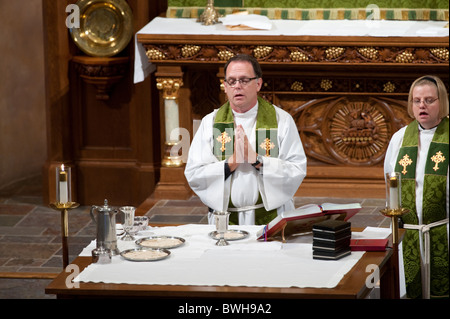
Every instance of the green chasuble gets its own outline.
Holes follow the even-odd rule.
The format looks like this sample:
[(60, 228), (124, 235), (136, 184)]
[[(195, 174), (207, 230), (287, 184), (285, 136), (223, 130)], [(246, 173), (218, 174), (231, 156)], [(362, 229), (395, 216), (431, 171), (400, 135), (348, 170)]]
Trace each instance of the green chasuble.
[[(429, 224), (447, 218), (446, 205), (446, 191), (447, 173), (449, 166), (449, 118), (444, 118), (438, 126), (431, 142), (426, 161), (423, 189), (423, 203), (422, 220), (423, 224)], [(416, 210), (415, 188), (416, 180), (416, 163), (418, 151), (419, 136), (417, 120), (407, 126), (397, 160), (395, 171), (401, 172), (401, 194), (402, 206), (411, 211), (402, 217), (404, 224), (418, 224), (418, 218)], [(447, 232), (447, 226), (445, 224), (430, 229), (430, 297), (449, 296), (449, 264)], [(403, 256), (405, 272), (406, 290), (409, 298), (420, 298), (422, 294), (420, 253), (419, 246), (419, 231), (411, 229), (407, 229), (403, 241)]]
[[(262, 156), (278, 157), (279, 149), (277, 135), (278, 127), (277, 122), (276, 111), (273, 105), (262, 98), (258, 96), (258, 110), (256, 122), (256, 139), (257, 153)], [(234, 152), (234, 117), (228, 100), (225, 104), (220, 107), (215, 117), (213, 128), (214, 141), (213, 150), (213, 154), (220, 160), (228, 159)], [(276, 217), (277, 213), (276, 209), (267, 212), (264, 207), (255, 210), (255, 224), (262, 225), (269, 223), (272, 219)], [(238, 224), (238, 213), (230, 213), (230, 224)], [(261, 194), (256, 204), (262, 203)], [(229, 207), (234, 207), (229, 199)]]

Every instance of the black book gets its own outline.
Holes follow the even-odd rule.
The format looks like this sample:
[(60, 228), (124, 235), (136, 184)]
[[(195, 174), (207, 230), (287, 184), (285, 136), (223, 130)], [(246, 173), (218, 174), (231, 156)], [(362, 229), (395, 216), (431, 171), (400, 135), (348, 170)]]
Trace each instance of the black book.
[(320, 238), (336, 240), (346, 237), (351, 235), (351, 226), (350, 222), (346, 222), (341, 220), (331, 220), (331, 219), (313, 225), (313, 238)]
[(349, 234), (350, 235), (344, 237), (337, 240), (320, 238), (314, 237), (313, 240), (313, 249), (319, 249), (330, 250), (334, 249), (337, 250), (345, 247), (349, 247), (350, 245), (351, 239), (351, 235)]
[(337, 251), (321, 251), (313, 250), (313, 259), (330, 260), (337, 260), (351, 254), (351, 251), (349, 247), (345, 249)]
[(313, 239), (317, 238), (320, 239), (339, 240), (346, 237), (351, 236), (351, 231), (343, 231), (335, 233), (321, 232), (323, 231), (315, 231), (314, 229), (313, 234)]
[(346, 221), (341, 220), (337, 220), (329, 219), (324, 221), (317, 223), (313, 225), (313, 230), (327, 232), (335, 233), (343, 231), (348, 230), (350, 229), (351, 223)]

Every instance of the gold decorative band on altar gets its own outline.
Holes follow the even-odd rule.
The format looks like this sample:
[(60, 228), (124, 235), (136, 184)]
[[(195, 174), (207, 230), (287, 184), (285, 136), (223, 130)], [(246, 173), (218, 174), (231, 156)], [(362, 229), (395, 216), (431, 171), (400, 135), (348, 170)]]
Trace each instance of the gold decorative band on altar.
[[(369, 18), (372, 13), (371, 9), (361, 8), (354, 8), (350, 9), (340, 8), (313, 8), (309, 9), (289, 8), (247, 8), (225, 7), (216, 7), (217, 11), (222, 15), (232, 14), (241, 11), (246, 11), (250, 14), (255, 14), (264, 15), (271, 19), (302, 20), (341, 20), (345, 19), (352, 20), (364, 20)], [(434, 9), (424, 8), (420, 9), (398, 8), (379, 8), (380, 19), (385, 20), (418, 20), (449, 21), (449, 9)], [(205, 8), (203, 7), (168, 7), (166, 14), (167, 18), (197, 18), (201, 15)]]
[[(237, 45), (232, 47), (228, 47), (221, 45), (210, 45), (206, 46), (191, 44), (144, 44), (146, 54), (150, 61), (168, 61), (173, 60), (179, 63), (186, 61), (226, 61), (239, 52), (248, 52), (258, 59), (265, 62), (288, 63), (309, 63), (313, 62), (326, 63), (360, 63), (407, 64), (416, 63), (427, 64), (448, 65), (449, 59), (449, 51), (448, 47), (421, 47), (409, 48), (392, 46), (382, 47), (378, 46), (374, 47), (344, 46), (340, 47), (306, 46), (285, 46), (279, 45), (275, 46), (261, 45)], [(392, 84), (384, 90), (393, 90)], [(302, 90), (301, 86), (296, 86), (296, 90)], [(324, 87), (329, 87), (329, 84), (324, 83)]]

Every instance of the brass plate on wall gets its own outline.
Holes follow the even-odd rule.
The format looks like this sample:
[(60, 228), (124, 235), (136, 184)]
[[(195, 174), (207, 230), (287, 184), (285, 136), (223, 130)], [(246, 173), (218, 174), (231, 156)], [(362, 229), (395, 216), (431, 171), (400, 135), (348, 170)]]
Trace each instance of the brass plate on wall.
[(132, 24), (133, 18), (131, 9), (125, 0), (79, 0), (77, 4), (79, 8), (80, 16), (80, 28), (70, 28), (72, 38), (76, 44), (82, 51), (91, 56), (102, 57), (106, 57), (113, 56), (121, 52), (128, 44), (132, 38), (133, 30)]

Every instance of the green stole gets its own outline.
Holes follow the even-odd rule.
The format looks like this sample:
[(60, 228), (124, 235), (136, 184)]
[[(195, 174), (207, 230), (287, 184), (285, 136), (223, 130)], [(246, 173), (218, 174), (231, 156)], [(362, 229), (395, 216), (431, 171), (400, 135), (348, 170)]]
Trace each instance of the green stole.
[[(449, 119), (444, 117), (436, 130), (429, 148), (425, 170), (423, 190), (423, 205), (422, 220), (423, 224), (429, 224), (447, 218), (446, 207), (446, 188), (447, 172), (449, 165)], [(419, 137), (417, 120), (408, 125), (404, 134), (402, 146), (399, 151), (395, 171), (401, 173), (401, 194), (402, 206), (411, 211), (401, 218), (405, 224), (418, 224), (418, 218), (416, 210), (415, 189), (416, 165)], [(447, 226), (445, 224), (430, 229), (430, 296), (448, 296), (449, 290), (449, 264), (447, 233)], [(417, 230), (407, 229), (403, 241), (403, 256), (405, 272), (406, 290), (409, 298), (420, 298), (422, 294), (420, 253), (419, 246), (419, 234)]]
[[(279, 150), (277, 137), (278, 127), (275, 106), (258, 96), (258, 109), (256, 121), (256, 137), (257, 153), (262, 156), (278, 157)], [(213, 126), (213, 136), (214, 138), (213, 153), (218, 160), (224, 160), (229, 158), (234, 152), (234, 117), (228, 100), (225, 104), (220, 107), (216, 114)], [(266, 211), (264, 207), (255, 210), (255, 224), (260, 225), (268, 224), (271, 220), (277, 216), (277, 210)], [(230, 224), (238, 224), (238, 213), (230, 213)], [(263, 203), (260, 194), (256, 204)], [(234, 207), (231, 202), (231, 197), (229, 203), (229, 207)]]

